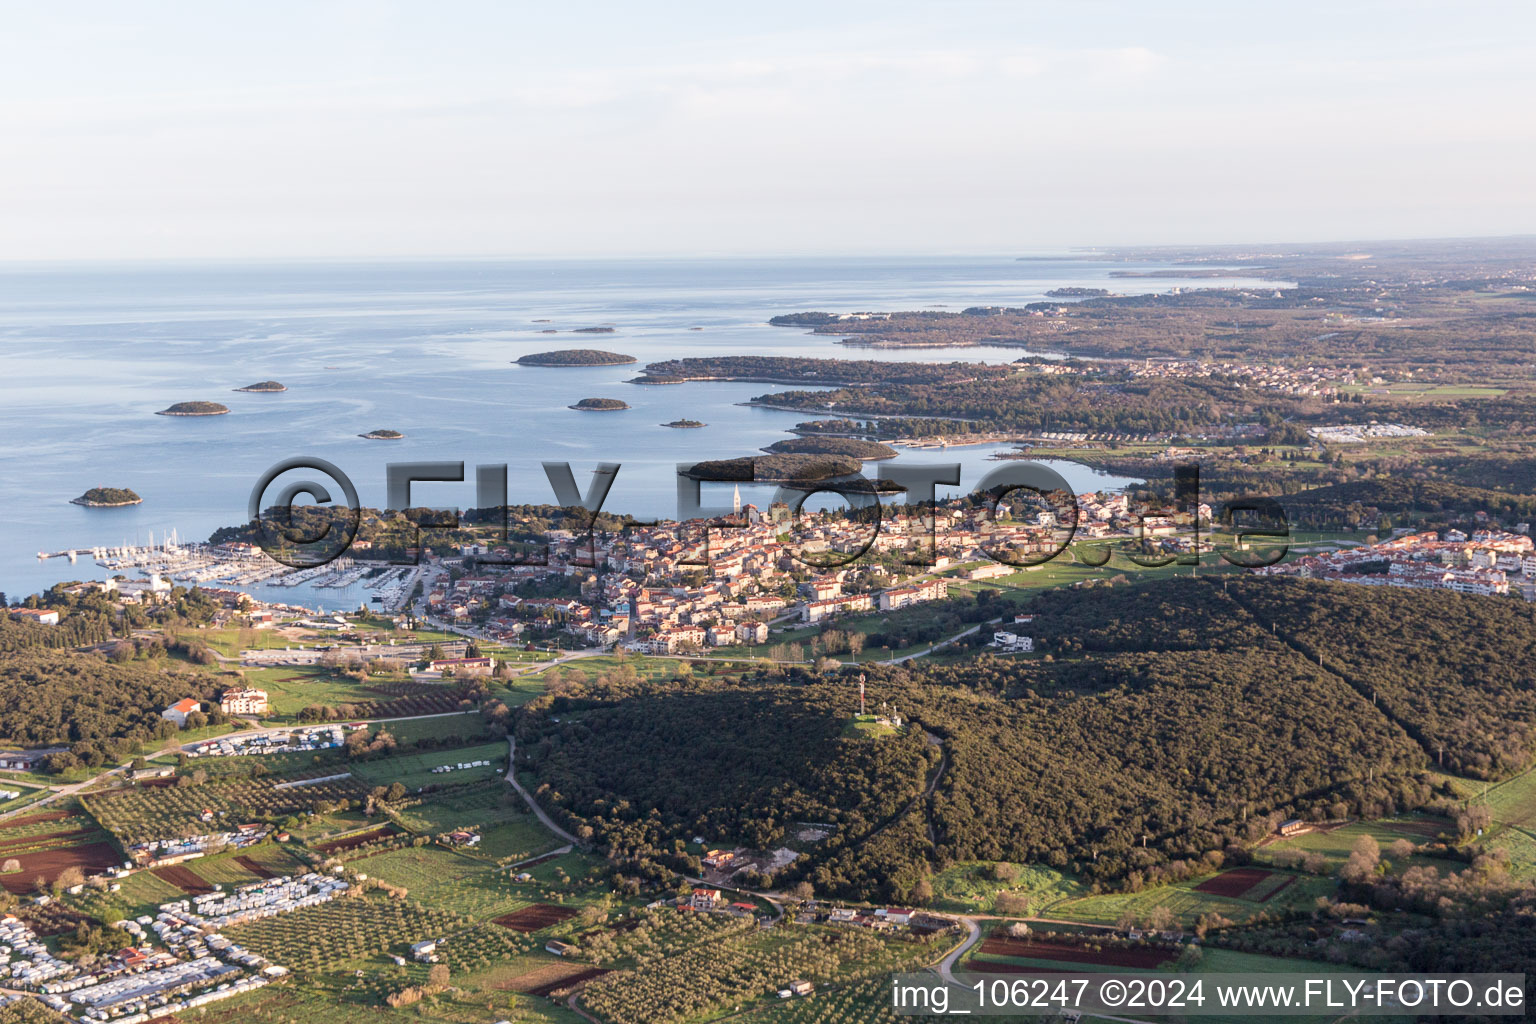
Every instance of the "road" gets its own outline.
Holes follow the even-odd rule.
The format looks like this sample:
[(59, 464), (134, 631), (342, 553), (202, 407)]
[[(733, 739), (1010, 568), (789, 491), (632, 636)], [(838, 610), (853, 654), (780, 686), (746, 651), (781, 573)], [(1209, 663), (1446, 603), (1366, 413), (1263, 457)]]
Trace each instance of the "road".
[(509, 765), (506, 776), (506, 780), (522, 798), (543, 825), (552, 832), (574, 846), (585, 846), (581, 841), (555, 823), (516, 778), (515, 754), (516, 750), (514, 734), (507, 737), (509, 745)]

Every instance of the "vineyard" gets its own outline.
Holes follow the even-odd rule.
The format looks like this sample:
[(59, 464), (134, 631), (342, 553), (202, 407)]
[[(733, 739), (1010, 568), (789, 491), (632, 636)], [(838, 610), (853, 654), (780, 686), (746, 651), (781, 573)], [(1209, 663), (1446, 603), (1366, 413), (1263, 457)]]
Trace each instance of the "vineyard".
[(413, 901), (360, 897), (349, 897), (225, 929), (229, 939), (292, 970), (310, 972), (331, 968), (368, 955), (385, 951), (401, 952), (408, 944), (466, 929), (471, 923), (454, 914), (421, 906)]
[(823, 983), (838, 977), (847, 966), (888, 954), (891, 947), (875, 934), (851, 930), (814, 928), (761, 932), (742, 920), (734, 933), (631, 971), (615, 972), (594, 981), (584, 990), (583, 1003), (590, 1011), (616, 1024), (666, 1024), (698, 1017), (717, 1007), (772, 995), (792, 981), (802, 979)]
[(150, 840), (204, 834), (215, 826), (201, 820), (202, 811), (211, 809), (224, 826), (312, 810), (318, 805), (363, 799), (368, 791), (357, 779), (344, 778), (309, 785), (281, 785), (307, 778), (317, 778), (332, 772), (318, 769), (306, 773), (214, 781), (200, 785), (118, 790), (81, 798), (88, 810), (122, 842), (129, 845)]

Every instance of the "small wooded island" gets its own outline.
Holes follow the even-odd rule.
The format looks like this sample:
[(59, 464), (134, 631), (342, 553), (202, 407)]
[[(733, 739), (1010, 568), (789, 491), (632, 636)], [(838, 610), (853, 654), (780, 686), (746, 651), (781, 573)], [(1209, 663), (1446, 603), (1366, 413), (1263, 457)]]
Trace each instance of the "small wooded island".
[(553, 367), (599, 366), (632, 364), (638, 361), (633, 356), (600, 350), (590, 349), (568, 349), (524, 355), (514, 362), (523, 365)]
[(287, 390), (286, 386), (277, 381), (266, 380), (233, 390), (244, 393), (270, 393), (283, 392)]
[(142, 498), (130, 489), (110, 487), (93, 487), (77, 498), (71, 499), (71, 503), (89, 507), (118, 507), (136, 505), (142, 503)]
[(402, 439), (405, 435), (398, 431), (390, 429), (377, 429), (358, 435), (358, 436), (365, 439), (378, 440), (395, 440)]
[(621, 400), (608, 398), (585, 398), (568, 407), (574, 410), (583, 411), (618, 411), (627, 410), (631, 407)]
[(703, 422), (691, 419), (684, 418), (661, 424), (663, 427), (679, 429), (689, 429), (702, 428), (707, 425)]
[(158, 411), (156, 415), (171, 416), (210, 416), (227, 414), (230, 410), (220, 403), (204, 401), (177, 402), (166, 409)]

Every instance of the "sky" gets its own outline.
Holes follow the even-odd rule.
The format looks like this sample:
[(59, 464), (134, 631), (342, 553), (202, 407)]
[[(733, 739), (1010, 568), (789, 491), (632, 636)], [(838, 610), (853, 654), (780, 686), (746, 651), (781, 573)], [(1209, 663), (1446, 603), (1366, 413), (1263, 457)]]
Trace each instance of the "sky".
[(1120, 2), (776, 0), (773, 4), (339, 0), (40, 4), (0, 0), (0, 260), (88, 259), (1018, 253), (1075, 247), (1499, 235), (1535, 233), (1536, 6), (1527, 2)]

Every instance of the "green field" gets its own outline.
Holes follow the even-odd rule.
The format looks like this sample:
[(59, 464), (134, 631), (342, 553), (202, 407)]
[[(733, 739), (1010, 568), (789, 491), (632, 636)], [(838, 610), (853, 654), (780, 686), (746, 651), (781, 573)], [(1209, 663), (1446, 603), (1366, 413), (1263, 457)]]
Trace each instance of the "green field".
[(1112, 893), (1062, 899), (1037, 912), (1042, 916), (1103, 925), (1115, 925), (1127, 912), (1144, 918), (1157, 908), (1164, 907), (1173, 912), (1184, 927), (1193, 926), (1201, 914), (1218, 913), (1238, 923), (1243, 923), (1262, 911), (1272, 914), (1293, 909), (1310, 910), (1319, 895), (1332, 895), (1336, 887), (1332, 878), (1299, 875), (1294, 882), (1277, 895), (1263, 903), (1197, 891), (1195, 887), (1206, 879), (1200, 879), (1144, 890), (1138, 893)]
[[(1326, 858), (1330, 870), (1335, 870), (1346, 861), (1360, 837), (1368, 835), (1375, 839), (1384, 854), (1389, 846), (1400, 839), (1406, 839), (1416, 844), (1423, 844), (1447, 824), (1439, 819), (1421, 818), (1403, 818), (1366, 822), (1355, 822), (1327, 831), (1312, 831), (1299, 836), (1275, 841), (1255, 851), (1255, 860), (1262, 863), (1272, 862), (1274, 853), (1283, 850), (1298, 850), (1305, 853), (1318, 852)], [(1435, 863), (1428, 858), (1412, 857), (1404, 866)]]
[(1086, 889), (1073, 878), (1047, 866), (1034, 864), (1014, 866), (1017, 873), (1009, 880), (999, 880), (994, 875), (992, 862), (968, 861), (951, 865), (934, 875), (931, 882), (934, 892), (933, 908), (938, 911), (957, 913), (994, 913), (997, 894), (1003, 892), (1028, 897), (1032, 913), (1044, 913), (1045, 909), (1065, 899), (1082, 896)]
[[(368, 783), (386, 786), (398, 781), (412, 791), (429, 784), (454, 785), (467, 784), (494, 778), (505, 773), (508, 746), (503, 740), (470, 746), (436, 750), (351, 763), (350, 768), (354, 776)], [(434, 767), (486, 759), (490, 765), (435, 774)]]

